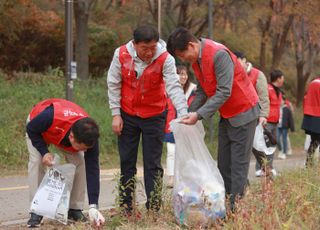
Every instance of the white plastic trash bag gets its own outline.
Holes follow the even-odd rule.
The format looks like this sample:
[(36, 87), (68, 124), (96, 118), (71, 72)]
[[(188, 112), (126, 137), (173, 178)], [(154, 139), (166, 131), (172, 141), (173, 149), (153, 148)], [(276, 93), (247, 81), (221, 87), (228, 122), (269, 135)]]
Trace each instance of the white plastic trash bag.
[(65, 164), (63, 165), (57, 165), (48, 169), (33, 199), (31, 204), (30, 211), (36, 214), (47, 217), (58, 221), (64, 224), (67, 224), (69, 207), (70, 195), (72, 189), (74, 176), (76, 167), (72, 164)]
[(272, 155), (276, 149), (276, 146), (273, 146), (267, 147), (266, 142), (265, 136), (263, 128), (261, 124), (260, 124), (256, 126), (255, 134), (253, 142), (253, 148), (257, 150), (258, 151), (265, 153), (267, 155)]
[(190, 226), (197, 225), (205, 225), (218, 218), (223, 218), (225, 215), (225, 191), (223, 179), (217, 167), (216, 163), (211, 156), (204, 141), (205, 132), (201, 121), (196, 123), (195, 125), (186, 125), (179, 123), (177, 119), (171, 122), (171, 129), (174, 135), (176, 147), (175, 164), (175, 177), (173, 193), (173, 203), (175, 216), (179, 224)]

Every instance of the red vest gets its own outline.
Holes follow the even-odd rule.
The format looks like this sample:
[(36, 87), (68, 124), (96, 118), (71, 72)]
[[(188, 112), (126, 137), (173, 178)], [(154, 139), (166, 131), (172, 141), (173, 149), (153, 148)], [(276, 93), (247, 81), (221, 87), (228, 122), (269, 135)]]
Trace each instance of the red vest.
[(280, 114), (280, 110), (282, 99), (282, 93), (279, 93), (278, 97), (274, 88), (271, 84), (268, 84), (268, 89), (270, 104), (270, 108), (269, 115), (267, 119), (267, 122), (273, 123), (277, 123), (279, 122)]
[(60, 144), (60, 143), (72, 126), (76, 121), (83, 118), (88, 117), (88, 115), (81, 107), (77, 105), (72, 102), (62, 99), (57, 98), (53, 98), (42, 101), (35, 105), (30, 113), (30, 121), (34, 118), (46, 108), (52, 104), (54, 108), (54, 116), (52, 124), (49, 129), (42, 133), (43, 138), (47, 144), (52, 144), (66, 151), (71, 152), (79, 152), (72, 147), (66, 147)]
[(219, 109), (220, 115), (224, 118), (229, 118), (246, 111), (256, 105), (258, 101), (258, 97), (256, 92), (252, 84), (248, 78), (243, 68), (235, 55), (231, 52), (223, 45), (206, 39), (204, 46), (202, 49), (202, 58), (201, 69), (196, 61), (192, 66), (196, 76), (204, 91), (208, 97), (215, 95), (217, 84), (215, 72), (214, 67), (214, 63), (213, 59), (217, 51), (222, 49), (228, 52), (234, 64), (234, 76), (231, 95)]
[(149, 65), (148, 65), (138, 80), (136, 74), (134, 70), (134, 62), (125, 45), (120, 47), (119, 60), (121, 64), (122, 83), (121, 94), (121, 109), (127, 113), (131, 115), (138, 116), (142, 118), (146, 118), (154, 116), (160, 114), (165, 110), (166, 106), (166, 97), (165, 88), (162, 71), (164, 63), (168, 55), (168, 51), (163, 53), (155, 60)]
[(308, 89), (304, 97), (304, 101), (303, 106), (304, 110), (304, 114), (313, 116), (318, 117), (320, 117), (320, 77), (319, 77), (315, 79), (309, 84)]
[(258, 76), (260, 71), (257, 69), (253, 67), (252, 68), (251, 70), (248, 74), (248, 76), (254, 87), (256, 87), (257, 81)]

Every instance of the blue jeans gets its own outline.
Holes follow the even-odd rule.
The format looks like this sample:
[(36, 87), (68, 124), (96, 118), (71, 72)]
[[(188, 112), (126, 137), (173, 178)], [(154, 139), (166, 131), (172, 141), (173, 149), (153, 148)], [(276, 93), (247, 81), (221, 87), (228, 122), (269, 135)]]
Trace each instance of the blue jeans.
[(288, 147), (287, 142), (288, 128), (280, 128), (280, 126), (277, 130), (277, 135), (278, 149), (284, 153), (285, 154), (287, 154), (287, 151)]

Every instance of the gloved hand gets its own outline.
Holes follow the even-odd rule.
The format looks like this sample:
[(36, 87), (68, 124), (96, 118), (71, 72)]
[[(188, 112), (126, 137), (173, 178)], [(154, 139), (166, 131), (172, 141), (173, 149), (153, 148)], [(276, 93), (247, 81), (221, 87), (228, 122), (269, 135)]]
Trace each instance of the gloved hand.
[(98, 228), (102, 227), (105, 222), (105, 218), (102, 215), (96, 208), (92, 207), (91, 207), (88, 212), (89, 216), (90, 223), (94, 226), (94, 228), (100, 229)]

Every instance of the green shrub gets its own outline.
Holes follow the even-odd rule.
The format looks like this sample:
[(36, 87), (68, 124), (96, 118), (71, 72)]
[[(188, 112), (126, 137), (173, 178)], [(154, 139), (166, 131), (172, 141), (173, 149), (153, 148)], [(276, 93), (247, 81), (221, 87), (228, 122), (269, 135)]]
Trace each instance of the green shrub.
[(113, 31), (109, 30), (104, 27), (95, 25), (91, 25), (89, 31), (89, 41), (90, 49), (89, 60), (89, 64), (90, 74), (95, 77), (103, 76), (110, 64), (113, 56), (114, 50), (117, 48), (119, 39), (117, 35)]

